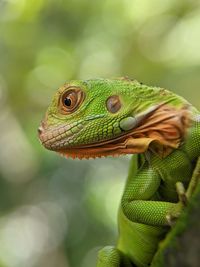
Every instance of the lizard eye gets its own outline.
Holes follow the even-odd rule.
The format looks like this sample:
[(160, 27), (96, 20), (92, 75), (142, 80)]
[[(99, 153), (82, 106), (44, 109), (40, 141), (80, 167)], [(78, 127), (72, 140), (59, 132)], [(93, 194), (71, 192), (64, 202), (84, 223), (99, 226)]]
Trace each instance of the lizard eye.
[(80, 105), (83, 101), (84, 99), (84, 95), (83, 91), (82, 91), (78, 88), (73, 88), (69, 89), (62, 94), (60, 100), (60, 104), (61, 112), (65, 114), (68, 114), (74, 112)]

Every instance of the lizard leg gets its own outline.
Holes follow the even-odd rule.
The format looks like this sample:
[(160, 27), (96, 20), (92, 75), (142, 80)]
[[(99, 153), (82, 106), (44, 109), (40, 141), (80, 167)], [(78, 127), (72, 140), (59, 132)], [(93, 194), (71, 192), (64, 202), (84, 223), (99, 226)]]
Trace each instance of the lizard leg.
[(169, 225), (168, 217), (169, 215), (175, 218), (179, 217), (181, 211), (183, 206), (181, 202), (175, 203), (154, 200), (158, 189), (160, 184), (161, 179), (159, 173), (152, 169), (146, 161), (139, 170), (136, 175), (126, 186), (122, 199), (122, 209), (126, 217), (131, 221), (145, 224), (162, 226), (163, 225)]
[[(200, 181), (200, 157), (199, 157), (196, 164), (195, 168), (193, 172), (192, 177), (189, 184), (187, 191), (186, 192), (183, 183), (179, 182), (176, 183), (176, 189), (178, 194), (179, 200), (183, 205), (184, 206), (186, 206), (188, 202), (188, 200), (192, 195), (197, 185)], [(177, 218), (173, 218), (173, 216), (169, 214), (168, 216), (167, 214), (167, 219), (170, 225), (173, 225), (176, 219)]]
[(105, 247), (99, 251), (98, 258), (97, 267), (134, 267), (134, 266), (126, 256), (116, 248), (111, 246), (106, 246), (108, 247)]
[(132, 201), (129, 203), (123, 203), (122, 205), (123, 211), (127, 218), (132, 221), (135, 222), (146, 224), (150, 225), (159, 226), (171, 225), (169, 218), (174, 218), (174, 219), (179, 217), (183, 207), (181, 203), (174, 203), (158, 201), (152, 201), (134, 200), (136, 201)]
[(195, 168), (193, 172), (192, 177), (189, 184), (187, 191), (186, 192), (184, 186), (182, 182), (177, 182), (176, 184), (176, 188), (178, 195), (180, 203), (181, 202), (185, 205), (186, 205), (189, 198), (190, 198), (194, 191), (197, 185), (200, 181), (200, 157), (199, 157), (196, 164)]

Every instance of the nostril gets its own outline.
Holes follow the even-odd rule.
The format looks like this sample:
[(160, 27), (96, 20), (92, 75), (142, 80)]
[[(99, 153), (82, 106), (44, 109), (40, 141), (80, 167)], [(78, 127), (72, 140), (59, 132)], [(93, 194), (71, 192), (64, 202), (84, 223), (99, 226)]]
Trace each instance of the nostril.
[(44, 131), (44, 129), (41, 125), (38, 129), (38, 134), (41, 135)]

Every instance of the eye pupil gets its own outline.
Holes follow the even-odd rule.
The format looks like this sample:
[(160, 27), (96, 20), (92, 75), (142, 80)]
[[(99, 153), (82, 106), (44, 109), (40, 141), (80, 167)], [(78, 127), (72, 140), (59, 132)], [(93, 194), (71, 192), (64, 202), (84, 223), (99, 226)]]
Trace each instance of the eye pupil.
[(71, 105), (71, 99), (67, 97), (66, 99), (65, 97), (64, 104), (68, 107), (72, 106)]
[(59, 106), (61, 113), (65, 114), (69, 114), (75, 111), (76, 111), (83, 101), (84, 99), (84, 93), (80, 88), (76, 87), (70, 87), (68, 90), (64, 91), (59, 100)]

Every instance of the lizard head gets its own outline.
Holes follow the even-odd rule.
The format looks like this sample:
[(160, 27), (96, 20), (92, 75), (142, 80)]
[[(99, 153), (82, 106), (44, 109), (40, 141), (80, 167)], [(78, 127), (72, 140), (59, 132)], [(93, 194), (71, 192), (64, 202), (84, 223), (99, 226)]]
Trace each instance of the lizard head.
[(163, 89), (144, 86), (137, 81), (126, 78), (120, 78), (111, 80), (99, 79), (80, 81), (72, 81), (59, 88), (54, 97), (38, 130), (40, 140), (45, 147), (50, 150), (56, 151), (67, 156), (82, 158), (97, 157), (113, 155), (140, 153), (145, 152), (154, 142), (154, 149), (159, 153), (169, 154), (169, 149), (176, 148), (181, 142), (188, 126), (188, 108), (183, 107), (183, 100), (175, 99), (176, 106), (165, 104), (173, 102), (175, 95)]

